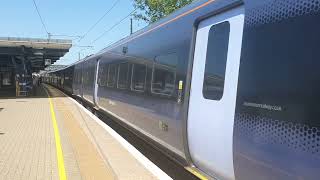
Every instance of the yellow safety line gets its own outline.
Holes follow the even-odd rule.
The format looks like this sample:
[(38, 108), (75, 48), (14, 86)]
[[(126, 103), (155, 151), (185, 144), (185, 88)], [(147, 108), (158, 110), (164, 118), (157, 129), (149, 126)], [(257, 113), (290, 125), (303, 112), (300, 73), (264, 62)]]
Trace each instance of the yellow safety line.
[(189, 171), (191, 173), (197, 177), (201, 180), (208, 180), (208, 178), (197, 171), (190, 167), (185, 167), (185, 169)]
[(52, 121), (54, 130), (54, 133), (56, 145), (57, 159), (58, 163), (58, 167), (60, 180), (67, 180), (65, 170), (64, 160), (63, 155), (60, 138), (59, 131), (57, 123), (54, 109), (53, 105), (52, 100), (47, 90), (45, 90), (48, 96), (49, 100), (51, 116)]

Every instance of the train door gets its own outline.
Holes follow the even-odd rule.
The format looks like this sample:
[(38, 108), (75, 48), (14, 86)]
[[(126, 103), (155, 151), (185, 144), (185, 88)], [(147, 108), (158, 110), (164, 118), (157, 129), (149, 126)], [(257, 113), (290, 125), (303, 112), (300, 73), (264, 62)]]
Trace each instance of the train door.
[(98, 105), (98, 101), (97, 96), (98, 98), (97, 94), (98, 96), (98, 87), (99, 89), (98, 83), (98, 79), (99, 71), (100, 67), (99, 69), (100, 63), (100, 59), (101, 58), (97, 59), (96, 67), (94, 76), (94, 102), (97, 107)]
[(62, 70), (61, 75), (61, 86), (60, 86), (63, 90), (65, 86), (64, 87), (65, 81), (65, 70)]
[(79, 93), (81, 98), (83, 98), (83, 94), (84, 82), (84, 74), (85, 70), (84, 72), (85, 65), (84, 67), (84, 62), (81, 62), (80, 65), (80, 78), (81, 76), (80, 81), (80, 87), (79, 92), (81, 93)]
[(238, 7), (204, 20), (199, 23), (196, 36), (194, 58), (192, 73), (187, 126), (188, 141), (190, 156), (195, 166), (205, 172), (220, 179), (234, 179), (233, 158), (233, 128), (235, 109), (238, 77), (244, 18), (244, 7)]

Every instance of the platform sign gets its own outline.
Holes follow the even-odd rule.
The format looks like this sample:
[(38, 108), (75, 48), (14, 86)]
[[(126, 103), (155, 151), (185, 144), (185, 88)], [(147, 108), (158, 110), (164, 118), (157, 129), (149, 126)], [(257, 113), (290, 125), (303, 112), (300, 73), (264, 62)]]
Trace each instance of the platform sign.
[(51, 59), (45, 59), (45, 66), (51, 65)]

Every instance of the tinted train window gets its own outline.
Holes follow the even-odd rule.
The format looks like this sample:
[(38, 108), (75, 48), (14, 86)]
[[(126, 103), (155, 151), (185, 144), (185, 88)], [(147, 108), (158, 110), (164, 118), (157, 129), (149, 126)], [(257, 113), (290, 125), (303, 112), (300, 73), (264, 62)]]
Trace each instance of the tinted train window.
[(178, 62), (178, 55), (177, 57), (176, 53), (172, 53), (170, 54), (158, 56), (155, 59), (155, 61), (159, 64), (165, 65), (173, 67), (177, 67), (176, 66)]
[(175, 52), (170, 54), (162, 55), (155, 57), (155, 63), (153, 68), (152, 85), (152, 89), (151, 87), (152, 92), (157, 94), (172, 95), (173, 92), (175, 87), (175, 80), (176, 68), (178, 61), (178, 57)]
[(152, 92), (158, 94), (170, 95), (172, 94), (174, 90), (175, 76), (175, 70), (172, 68), (167, 67), (158, 65), (155, 64), (154, 66), (152, 84)]
[(116, 76), (117, 66), (115, 65), (111, 65), (108, 67), (108, 71), (107, 86), (110, 87), (114, 87), (116, 80)]
[(117, 87), (121, 89), (125, 89), (127, 88), (129, 83), (128, 84), (129, 80), (129, 64), (127, 63), (123, 63), (119, 65), (118, 70), (118, 80)]
[(85, 73), (84, 82), (85, 85), (89, 85), (90, 83), (90, 76), (89, 78), (90, 74), (90, 70), (87, 68)]
[(82, 73), (80, 68), (77, 73), (78, 75), (78, 83), (82, 83)]
[(79, 83), (79, 74), (77, 69), (75, 69), (75, 76), (74, 77), (75, 83)]
[(93, 86), (92, 85), (95, 80), (95, 70), (96, 72), (94, 64), (93, 66), (91, 65), (90, 69), (89, 80), (89, 84), (90, 86), (89, 87), (93, 88)]
[(203, 86), (203, 95), (205, 99), (219, 100), (222, 98), (224, 89), (225, 74), (226, 68), (227, 56), (229, 40), (230, 25), (229, 22), (225, 22), (212, 26), (209, 31), (207, 52), (206, 57), (205, 72)]
[(106, 86), (107, 82), (107, 79), (108, 69), (107, 65), (103, 64), (102, 64), (100, 65), (99, 66), (99, 77), (98, 81), (99, 80), (98, 84), (101, 86)]
[(145, 86), (146, 76), (147, 69), (146, 65), (136, 64), (134, 64), (132, 68), (132, 82), (131, 89), (134, 90), (139, 91), (143, 91), (145, 90)]

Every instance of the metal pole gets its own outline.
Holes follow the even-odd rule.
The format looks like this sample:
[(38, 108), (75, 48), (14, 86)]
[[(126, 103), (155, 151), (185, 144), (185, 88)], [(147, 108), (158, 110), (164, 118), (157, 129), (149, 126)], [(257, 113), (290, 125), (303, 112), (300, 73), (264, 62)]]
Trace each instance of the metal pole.
[(52, 35), (50, 35), (52, 34), (48, 32), (47, 35), (48, 33), (48, 43), (50, 40)]
[(133, 32), (133, 20), (134, 19), (130, 18), (130, 36)]

